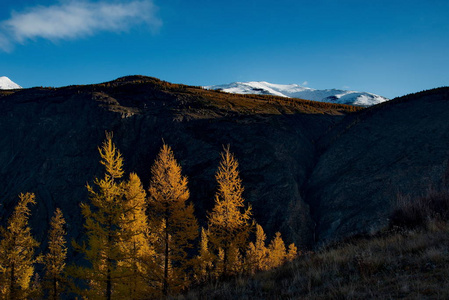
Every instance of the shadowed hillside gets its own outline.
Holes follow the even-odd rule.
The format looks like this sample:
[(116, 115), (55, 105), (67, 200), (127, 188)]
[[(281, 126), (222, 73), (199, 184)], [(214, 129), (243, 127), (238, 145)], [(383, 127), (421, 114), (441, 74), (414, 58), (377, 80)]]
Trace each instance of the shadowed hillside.
[(114, 131), (114, 141), (124, 154), (126, 171), (136, 171), (147, 188), (150, 167), (163, 140), (173, 148), (175, 155), (189, 179), (189, 187), (199, 220), (205, 220), (205, 211), (211, 208), (216, 187), (214, 177), (223, 145), (229, 144), (239, 161), (245, 191), (244, 196), (253, 206), (255, 216), (271, 237), (280, 227), (287, 241), (294, 241), (301, 245), (311, 245), (313, 224), (308, 207), (301, 195), (301, 188), (311, 170), (315, 157), (315, 141), (346, 114), (357, 109), (353, 107), (278, 97), (228, 94), (205, 90), (201, 88), (172, 84), (148, 77), (132, 76), (101, 84), (58, 88), (38, 88), (0, 92), (0, 141), (1, 149), (0, 156), (0, 179), (3, 187), (0, 192), (2, 221), (10, 213), (17, 200), (18, 192), (36, 192), (37, 204), (33, 209), (31, 225), (39, 241), (44, 239), (50, 217), (56, 207), (60, 207), (67, 218), (69, 239), (79, 237), (82, 222), (79, 203), (87, 200), (86, 184), (101, 172), (97, 148), (105, 137), (105, 131)]
[(324, 241), (361, 232), (378, 230), (388, 222), (387, 217), (398, 194), (409, 195), (424, 195), (429, 187), (439, 188), (448, 171), (449, 151), (449, 88), (446, 87), (405, 96), (364, 110), (348, 116), (318, 142), (319, 159), (307, 184), (307, 200), (311, 203), (317, 225), (317, 240)]
[(374, 230), (386, 224), (387, 217), (397, 193), (423, 194), (429, 185), (439, 185), (449, 157), (448, 87), (411, 95), (363, 110), (356, 107), (261, 95), (235, 95), (165, 82), (151, 77), (130, 76), (101, 84), (58, 88), (35, 88), (0, 92), (0, 166), (2, 221), (10, 214), (20, 192), (36, 192), (37, 204), (33, 209), (31, 225), (39, 241), (44, 239), (50, 217), (57, 206), (67, 217), (69, 240), (80, 235), (82, 220), (78, 203), (87, 200), (86, 184), (101, 173), (97, 148), (105, 137), (105, 131), (113, 132), (115, 142), (124, 155), (126, 172), (135, 171), (142, 179), (144, 187), (148, 187), (150, 168), (163, 141), (171, 146), (187, 177), (197, 216), (202, 224), (205, 220), (205, 212), (211, 209), (216, 187), (214, 177), (223, 145), (229, 145), (239, 161), (244, 190), (243, 196), (253, 205), (255, 218), (262, 224), (270, 238), (279, 228), (287, 243), (294, 242), (301, 248), (312, 247), (315, 242), (324, 242), (356, 233)]

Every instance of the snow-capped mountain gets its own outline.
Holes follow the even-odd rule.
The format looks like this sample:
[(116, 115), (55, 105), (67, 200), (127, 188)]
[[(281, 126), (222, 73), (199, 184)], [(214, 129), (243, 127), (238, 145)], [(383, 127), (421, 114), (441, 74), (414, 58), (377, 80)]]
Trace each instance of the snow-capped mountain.
[(252, 82), (236, 82), (229, 84), (205, 86), (206, 89), (221, 90), (225, 92), (241, 94), (258, 94), (271, 95), (294, 98), (298, 98), (315, 101), (336, 103), (363, 106), (369, 106), (390, 100), (389, 99), (372, 93), (333, 89), (318, 90), (294, 84), (285, 85), (279, 84), (274, 84), (262, 81), (258, 82), (254, 81)]
[(7, 77), (6, 76), (2, 76), (1, 78), (0, 76), (0, 89), (6, 90), (9, 89), (21, 89), (22, 87), (12, 81)]

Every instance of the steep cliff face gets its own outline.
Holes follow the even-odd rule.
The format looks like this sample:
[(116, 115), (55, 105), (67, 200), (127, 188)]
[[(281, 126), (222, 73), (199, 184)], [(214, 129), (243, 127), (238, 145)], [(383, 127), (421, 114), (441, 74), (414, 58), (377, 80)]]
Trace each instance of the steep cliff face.
[(172, 146), (176, 157), (189, 179), (189, 186), (198, 217), (203, 223), (207, 212), (212, 206), (216, 186), (214, 177), (223, 145), (229, 144), (239, 161), (242, 179), (245, 188), (244, 197), (253, 205), (255, 218), (265, 227), (269, 235), (281, 229), (286, 239), (304, 245), (311, 245), (314, 225), (301, 190), (315, 161), (315, 142), (352, 107), (315, 104), (311, 102), (259, 96), (250, 97), (229, 95), (180, 85), (173, 85), (146, 77), (126, 77), (110, 83), (88, 86), (75, 86), (57, 89), (39, 88), (6, 93), (0, 95), (0, 181), (3, 185), (0, 194), (2, 223), (6, 219), (16, 202), (18, 192), (36, 192), (37, 204), (33, 209), (31, 224), (39, 240), (45, 240), (48, 222), (56, 207), (60, 207), (67, 219), (69, 238), (78, 238), (83, 229), (79, 203), (87, 200), (86, 184), (102, 174), (97, 147), (105, 137), (105, 131), (113, 131), (115, 142), (124, 155), (126, 170), (136, 172), (147, 187), (150, 169), (163, 140)]
[(317, 238), (320, 243), (357, 233), (378, 229), (388, 223), (387, 219), (398, 194), (417, 196), (425, 194), (428, 188), (440, 188), (447, 179), (449, 154), (449, 88), (442, 88), (403, 97), (348, 116), (329, 133), (319, 140), (318, 147), (322, 152), (307, 184), (307, 197), (312, 206), (313, 217), (317, 222)]

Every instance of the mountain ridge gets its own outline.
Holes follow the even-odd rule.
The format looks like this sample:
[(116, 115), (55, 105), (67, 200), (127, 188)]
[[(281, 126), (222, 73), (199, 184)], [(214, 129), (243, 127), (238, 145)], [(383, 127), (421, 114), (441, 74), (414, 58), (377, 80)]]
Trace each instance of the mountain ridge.
[(366, 107), (388, 101), (390, 99), (371, 93), (354, 91), (337, 89), (331, 89), (319, 90), (301, 86), (297, 84), (274, 84), (264, 81), (252, 81), (248, 82), (235, 82), (228, 84), (205, 86), (203, 88), (214, 90), (219, 90), (230, 93), (245, 94), (253, 94), (272, 95), (290, 98), (298, 98), (315, 101), (336, 103), (361, 106)]

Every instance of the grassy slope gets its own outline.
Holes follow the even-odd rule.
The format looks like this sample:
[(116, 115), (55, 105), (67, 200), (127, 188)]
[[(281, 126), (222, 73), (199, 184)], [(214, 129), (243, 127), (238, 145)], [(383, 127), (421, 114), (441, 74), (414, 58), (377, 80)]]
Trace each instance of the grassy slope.
[(426, 195), (413, 198), (399, 196), (396, 206), (390, 216), (390, 229), (381, 231), (371, 236), (356, 236), (327, 247), (316, 252), (300, 256), (294, 261), (274, 270), (259, 273), (254, 276), (241, 277), (230, 281), (191, 290), (187, 295), (178, 297), (190, 299), (202, 298), (207, 299), (449, 299), (449, 189), (448, 181), (443, 189), (429, 189)]
[(374, 299), (449, 299), (449, 230), (448, 224), (438, 226), (434, 224), (433, 228), (426, 230), (406, 231), (399, 233), (389, 233), (381, 236), (354, 240), (315, 253), (302, 256), (295, 261), (275, 270), (259, 273), (252, 277), (241, 277), (226, 283), (219, 283), (190, 291), (187, 295), (179, 296), (178, 299)]

